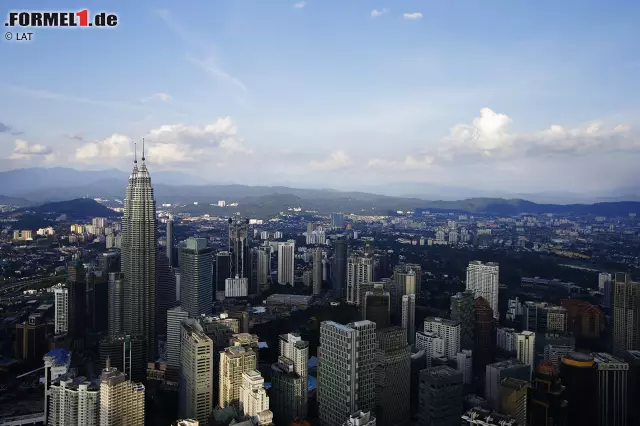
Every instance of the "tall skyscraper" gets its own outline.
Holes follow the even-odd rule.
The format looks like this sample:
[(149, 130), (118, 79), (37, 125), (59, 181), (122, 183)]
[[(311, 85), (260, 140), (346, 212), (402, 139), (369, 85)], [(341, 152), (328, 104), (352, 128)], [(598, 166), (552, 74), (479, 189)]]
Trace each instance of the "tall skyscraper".
[(54, 331), (55, 335), (67, 333), (68, 329), (69, 311), (68, 302), (69, 296), (67, 287), (63, 285), (57, 285), (54, 289)]
[(218, 403), (220, 407), (226, 407), (232, 405), (239, 410), (240, 400), (240, 390), (242, 383), (242, 373), (255, 370), (257, 365), (256, 360), (256, 355), (254, 351), (240, 346), (231, 346), (220, 352), (219, 379), (219, 399)]
[(613, 285), (613, 325), (612, 329), (613, 339), (613, 354), (617, 356), (624, 356), (625, 352), (629, 350), (636, 350), (640, 349), (640, 283), (631, 281), (631, 275), (623, 273), (616, 273)]
[(355, 410), (369, 411), (373, 410), (375, 405), (375, 372), (376, 328), (375, 324), (369, 321), (361, 321), (344, 325), (329, 321), (321, 322), (320, 331), (320, 345), (318, 349), (318, 398), (320, 422), (324, 425), (341, 425)]
[(403, 329), (396, 327), (390, 327), (376, 331), (378, 346), (376, 353), (376, 417), (378, 426), (392, 426), (410, 420), (410, 385), (411, 363), (411, 350), (406, 341), (406, 335)]
[(516, 334), (516, 357), (524, 364), (529, 365), (529, 366), (532, 373), (535, 365), (535, 333), (530, 331), (523, 331)]
[(174, 226), (173, 216), (170, 215), (167, 220), (166, 225), (166, 256), (168, 260), (169, 265), (171, 268), (174, 266), (173, 257), (174, 242), (173, 241), (173, 224)]
[(294, 269), (295, 241), (290, 240), (286, 242), (278, 243), (278, 283), (281, 285), (289, 284), (293, 286), (294, 282)]
[(346, 298), (347, 302), (359, 306), (361, 305), (361, 300), (364, 294), (362, 291), (362, 284), (369, 283), (372, 281), (373, 271), (372, 259), (368, 257), (352, 256), (348, 259), (347, 268), (347, 277)]
[(284, 424), (288, 424), (295, 418), (304, 419), (307, 415), (308, 383), (308, 357), (309, 343), (301, 339), (297, 334), (291, 333), (279, 336), (279, 350), (280, 356), (277, 363), (272, 365), (272, 378), (271, 403), (275, 421)]
[(345, 226), (344, 215), (343, 213), (331, 213), (331, 228), (334, 230), (343, 230)]
[[(629, 364), (628, 383), (628, 401), (638, 401), (638, 397), (640, 396), (640, 351), (634, 351), (627, 351), (625, 355), (624, 360)], [(633, 425), (640, 424), (640, 405), (638, 404), (628, 403), (628, 424)]]
[(453, 426), (460, 426), (460, 416), (463, 410), (463, 388), (462, 373), (447, 366), (437, 366), (422, 370), (420, 374), (419, 397), (419, 424), (424, 425)]
[(68, 266), (68, 280), (67, 284), (68, 290), (69, 316), (68, 314), (68, 335), (72, 341), (72, 347), (76, 349), (83, 349), (87, 326), (87, 291), (86, 272), (84, 266), (81, 262), (75, 261)]
[(597, 367), (593, 356), (576, 352), (572, 352), (562, 359), (560, 374), (563, 383), (567, 388), (566, 397), (568, 404), (568, 425), (573, 426), (597, 424), (598, 412), (598, 376)]
[(150, 177), (145, 161), (143, 148), (142, 165), (138, 168), (136, 160), (129, 179), (124, 202), (122, 225), (122, 271), (125, 277), (124, 286), (124, 302), (123, 331), (131, 336), (141, 336), (146, 342), (144, 354), (144, 360), (155, 360), (156, 347), (155, 343), (156, 331), (155, 327), (156, 313), (156, 248), (157, 244), (156, 223), (156, 206)]
[(517, 420), (520, 425), (527, 425), (527, 415), (528, 381), (508, 377), (503, 379), (500, 385), (500, 412), (509, 415)]
[(475, 311), (476, 315), (475, 326), (475, 345), (473, 355), (474, 367), (477, 372), (481, 372), (485, 370), (486, 366), (493, 361), (494, 335), (495, 337), (495, 321), (492, 308), (490, 306), (489, 302), (482, 297), (478, 297), (475, 302)]
[(460, 350), (460, 322), (434, 317), (427, 317), (424, 322), (424, 332), (431, 332), (443, 339), (445, 347), (444, 348), (444, 356), (450, 359), (456, 359), (456, 355)]
[(143, 425), (145, 416), (145, 387), (139, 383), (135, 383), (126, 380), (125, 374), (110, 366), (108, 362), (100, 377), (100, 426)]
[(215, 282), (216, 300), (224, 299), (225, 293), (225, 286), (227, 278), (232, 278), (236, 275), (231, 275), (231, 253), (227, 251), (223, 251), (216, 254), (215, 277)]
[(628, 404), (638, 402), (628, 400), (628, 380), (629, 364), (607, 353), (593, 353), (598, 373), (598, 426), (628, 426)]
[(414, 293), (419, 294), (421, 291), (422, 267), (418, 264), (400, 263), (393, 268), (393, 279), (397, 284), (399, 291), (398, 298), (405, 294), (409, 294)]
[(485, 372), (485, 398), (490, 408), (494, 410), (498, 410), (500, 405), (500, 387), (503, 380), (508, 377), (526, 381), (530, 380), (531, 375), (529, 366), (524, 364), (518, 360), (512, 358), (507, 360), (487, 365)]
[[(250, 240), (248, 219), (235, 219), (229, 218), (229, 251), (231, 254), (231, 277), (237, 276), (251, 280)], [(257, 292), (250, 281), (249, 286), (249, 294), (254, 294)]]
[(309, 348), (309, 342), (301, 339), (300, 335), (294, 333), (290, 333), (279, 336), (279, 348), (280, 356), (292, 361), (293, 365), (293, 371), (302, 378), (302, 387), (299, 391), (299, 395), (295, 398), (302, 403), (304, 411), (302, 410), (298, 411), (298, 417), (302, 418), (306, 418), (306, 409), (308, 389), (308, 370)]
[(528, 407), (528, 417), (530, 425), (551, 426), (567, 426), (567, 411), (566, 388), (562, 383), (559, 377), (557, 369), (548, 361), (542, 361), (535, 370), (533, 377), (533, 383), (529, 390)]
[(192, 320), (182, 323), (181, 332), (181, 358), (180, 399), (181, 417), (196, 419), (202, 423), (206, 423), (213, 408), (213, 377), (214, 371), (213, 364), (214, 348), (212, 340), (204, 334), (200, 325), (196, 321)]
[(320, 294), (322, 287), (322, 269), (323, 253), (321, 248), (316, 248), (313, 252), (313, 273), (312, 277), (313, 289), (313, 294), (316, 295)]
[(382, 283), (374, 283), (371, 291), (366, 292), (364, 301), (363, 312), (363, 319), (376, 323), (376, 328), (380, 329), (388, 327), (390, 324), (390, 296), (389, 292), (385, 291)]
[(473, 261), (468, 264), (466, 282), (466, 289), (475, 293), (475, 297), (482, 297), (489, 302), (489, 304), (493, 311), (494, 318), (497, 320), (499, 317), (498, 302), (499, 280), (499, 265), (496, 263), (488, 263), (484, 264), (479, 261)]
[(461, 322), (461, 349), (474, 349), (475, 343), (475, 332), (476, 314), (475, 307), (476, 305), (474, 292), (470, 291), (463, 292), (459, 292), (451, 297), (451, 319)]
[(336, 296), (342, 298), (346, 297), (345, 293), (347, 272), (347, 243), (344, 237), (338, 237), (334, 242), (334, 252), (333, 279), (332, 285), (333, 287), (333, 291)]
[(113, 272), (109, 274), (108, 289), (108, 332), (109, 336), (115, 336), (123, 332), (124, 298), (124, 278), (123, 274)]
[(260, 292), (266, 290), (270, 278), (271, 270), (271, 246), (265, 247), (259, 247), (257, 250), (256, 273), (257, 285)]
[(182, 322), (188, 318), (188, 312), (180, 306), (168, 310), (167, 316), (166, 345), (166, 360), (168, 372), (166, 373), (173, 378), (177, 378), (177, 374), (180, 370), (182, 337)]
[(415, 344), (415, 294), (408, 294), (402, 296), (401, 309), (401, 325), (404, 330), (406, 330), (407, 340), (410, 345)]
[[(170, 266), (168, 258), (162, 248), (158, 248), (158, 252), (156, 256), (156, 322), (155, 326), (157, 334), (162, 334), (166, 331), (167, 323), (167, 311), (177, 305), (176, 282), (176, 276), (173, 270)], [(211, 276), (208, 281), (211, 282)]]
[(197, 317), (201, 315), (208, 315), (212, 313), (213, 299), (212, 279), (213, 271), (213, 256), (212, 249), (207, 246), (207, 240), (204, 238), (189, 238), (186, 242), (186, 246), (180, 249), (179, 259), (181, 279), (181, 306), (188, 312), (191, 317)]

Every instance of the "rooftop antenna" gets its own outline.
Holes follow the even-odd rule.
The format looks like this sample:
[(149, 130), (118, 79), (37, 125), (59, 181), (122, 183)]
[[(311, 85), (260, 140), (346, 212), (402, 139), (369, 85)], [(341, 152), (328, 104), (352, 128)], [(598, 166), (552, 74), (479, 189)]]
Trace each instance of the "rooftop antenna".
[(134, 142), (134, 164), (137, 164), (137, 143)]
[(145, 157), (144, 142), (144, 138), (142, 138), (142, 159), (143, 163), (145, 161)]

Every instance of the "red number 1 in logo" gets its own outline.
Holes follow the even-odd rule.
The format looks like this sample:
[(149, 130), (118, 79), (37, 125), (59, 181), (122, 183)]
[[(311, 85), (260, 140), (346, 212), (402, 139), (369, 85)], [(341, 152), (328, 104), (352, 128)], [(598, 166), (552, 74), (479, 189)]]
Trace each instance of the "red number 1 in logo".
[(88, 10), (85, 10), (87, 9), (76, 12), (75, 14), (79, 19), (79, 26), (84, 27), (88, 26)]

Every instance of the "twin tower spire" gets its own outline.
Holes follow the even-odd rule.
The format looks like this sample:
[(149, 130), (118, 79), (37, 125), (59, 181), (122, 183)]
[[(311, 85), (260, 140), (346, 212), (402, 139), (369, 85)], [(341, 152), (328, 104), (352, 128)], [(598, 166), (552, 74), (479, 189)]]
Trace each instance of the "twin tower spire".
[[(145, 145), (144, 138), (142, 138), (142, 157), (141, 159), (144, 164), (145, 158)], [(134, 142), (134, 164), (137, 164), (137, 143)]]

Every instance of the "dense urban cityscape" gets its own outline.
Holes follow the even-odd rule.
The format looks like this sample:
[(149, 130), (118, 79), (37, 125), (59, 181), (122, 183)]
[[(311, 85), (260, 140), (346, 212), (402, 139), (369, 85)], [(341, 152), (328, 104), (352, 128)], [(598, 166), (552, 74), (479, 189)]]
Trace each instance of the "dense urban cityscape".
[(131, 1), (3, 0), (0, 69), (0, 426), (640, 426), (640, 60), (640, 1), (388, 0), (137, 0)]
[[(144, 153), (131, 171), (123, 200), (80, 199), (33, 207), (3, 206), (0, 311), (2, 315), (0, 424), (97, 425), (175, 424), (180, 425), (403, 425), (635, 425), (640, 421), (636, 400), (640, 384), (640, 284), (631, 277), (638, 270), (637, 237), (640, 227), (634, 212), (621, 217), (548, 213), (511, 216), (428, 211), (420, 208), (371, 216), (344, 211), (324, 215), (293, 206), (273, 217), (256, 218), (189, 214), (187, 205), (157, 204)], [(37, 219), (50, 225), (33, 230), (20, 227)], [(214, 208), (237, 203), (219, 199)]]

